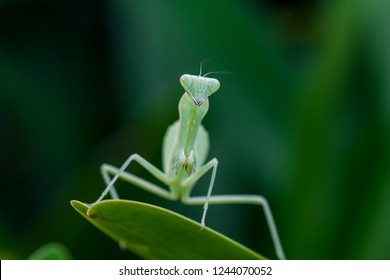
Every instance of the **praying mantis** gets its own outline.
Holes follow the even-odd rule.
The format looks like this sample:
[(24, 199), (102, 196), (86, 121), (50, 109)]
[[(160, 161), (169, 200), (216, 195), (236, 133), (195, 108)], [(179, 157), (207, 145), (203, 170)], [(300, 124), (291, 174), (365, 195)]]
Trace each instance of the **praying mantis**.
[[(168, 200), (181, 200), (182, 204), (193, 205), (203, 205), (203, 212), (201, 220), (201, 229), (205, 228), (205, 220), (209, 204), (255, 204), (263, 208), (278, 259), (285, 259), (285, 257), (269, 204), (263, 196), (257, 195), (211, 195), (213, 188), (218, 165), (218, 161), (215, 157), (206, 163), (209, 147), (209, 135), (201, 123), (209, 108), (209, 102), (208, 98), (220, 88), (220, 83), (217, 79), (206, 77), (209, 73), (202, 76), (202, 63), (199, 75), (184, 74), (180, 78), (180, 82), (185, 91), (179, 102), (179, 120), (169, 126), (163, 139), (162, 156), (163, 172), (138, 154), (132, 154), (123, 164), (120, 168), (107, 164), (102, 164), (101, 171), (106, 187), (101, 195), (94, 204), (100, 202), (109, 192), (113, 199), (120, 199), (113, 184), (120, 178), (127, 182)], [(127, 167), (134, 161), (138, 163), (157, 179), (168, 187), (168, 190), (153, 183), (147, 181), (126, 171)], [(192, 197), (191, 192), (196, 182), (210, 170), (212, 171), (207, 196)]]

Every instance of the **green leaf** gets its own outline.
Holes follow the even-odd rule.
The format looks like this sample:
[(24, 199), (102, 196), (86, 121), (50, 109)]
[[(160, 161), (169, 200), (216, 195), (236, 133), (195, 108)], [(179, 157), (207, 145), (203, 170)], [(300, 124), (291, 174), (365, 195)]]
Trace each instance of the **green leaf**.
[(65, 246), (60, 243), (55, 242), (51, 242), (44, 245), (39, 248), (31, 254), (28, 258), (30, 260), (70, 260), (73, 258), (72, 257), (69, 251)]
[(207, 227), (200, 231), (200, 224), (190, 219), (169, 210), (152, 205), (133, 201), (123, 200), (106, 200), (98, 203), (92, 206), (74, 200), (70, 203), (81, 215), (102, 231), (128, 249), (144, 259), (256, 259), (265, 259), (264, 257), (225, 236)]

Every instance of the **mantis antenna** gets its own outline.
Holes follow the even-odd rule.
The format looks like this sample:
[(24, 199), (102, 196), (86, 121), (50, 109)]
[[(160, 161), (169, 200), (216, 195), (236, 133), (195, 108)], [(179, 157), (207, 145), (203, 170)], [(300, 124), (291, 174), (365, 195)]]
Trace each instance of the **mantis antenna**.
[(199, 76), (202, 76), (202, 68), (204, 63), (210, 60), (210, 58), (208, 58), (204, 59), (203, 61), (201, 61), (200, 65), (200, 69)]
[(227, 71), (211, 71), (213, 72), (209, 72), (203, 75), (203, 77), (205, 77), (211, 74), (232, 74), (231, 72)]

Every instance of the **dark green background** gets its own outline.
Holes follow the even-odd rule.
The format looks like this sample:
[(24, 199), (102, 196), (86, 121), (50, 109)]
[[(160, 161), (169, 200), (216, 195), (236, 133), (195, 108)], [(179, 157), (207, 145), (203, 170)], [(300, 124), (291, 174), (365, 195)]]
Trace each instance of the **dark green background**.
[[(217, 75), (222, 88), (210, 98), (210, 111), (203, 122), (211, 137), (210, 157), (216, 157), (220, 161), (214, 194), (260, 193), (269, 199), (287, 257), (291, 259), (390, 259), (390, 2), (386, 0), (280, 1), (229, 0), (201, 1), (114, 0), (108, 1), (0, 1), (0, 8), (0, 258), (5, 259), (23, 259), (45, 242), (57, 241), (63, 243), (76, 259), (110, 259), (135, 258), (131, 253), (120, 251), (115, 243), (80, 217), (69, 204), (71, 198), (92, 203), (105, 187), (98, 168), (104, 162), (120, 165), (131, 154), (136, 152), (161, 167), (161, 140), (168, 125), (178, 118), (177, 103), (183, 91), (178, 81), (181, 73), (198, 74), (200, 60), (211, 58), (204, 67), (205, 71), (228, 70), (232, 75)], [(207, 225), (271, 258), (275, 258), (268, 230), (259, 207), (230, 205), (210, 207)], [(124, 184), (117, 184), (121, 197), (158, 204), (200, 221), (202, 208), (167, 202)], [(193, 194), (206, 194), (209, 176), (199, 182)], [(130, 170), (141, 177), (151, 177), (135, 164)]]

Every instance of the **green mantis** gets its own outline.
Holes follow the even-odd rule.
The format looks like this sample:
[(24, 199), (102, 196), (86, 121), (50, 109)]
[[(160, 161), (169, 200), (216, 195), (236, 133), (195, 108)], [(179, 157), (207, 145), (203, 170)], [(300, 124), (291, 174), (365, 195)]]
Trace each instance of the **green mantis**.
[[(281, 260), (285, 258), (271, 211), (267, 201), (262, 195), (211, 195), (213, 188), (218, 165), (218, 161), (215, 157), (206, 163), (209, 147), (209, 137), (201, 122), (209, 108), (209, 97), (219, 89), (221, 83), (216, 79), (200, 75), (193, 75), (185, 74), (180, 77), (180, 82), (185, 91), (179, 102), (179, 119), (168, 128), (163, 140), (162, 156), (163, 160), (163, 172), (136, 153), (131, 155), (119, 169), (111, 165), (105, 164), (101, 165), (101, 171), (106, 187), (102, 194), (95, 203), (100, 202), (109, 192), (113, 199), (120, 199), (113, 184), (120, 178), (127, 182), (168, 200), (179, 200), (188, 205), (203, 205), (203, 213), (201, 221), (201, 230), (205, 225), (205, 220), (209, 204), (253, 204), (262, 206), (275, 248), (277, 257)], [(163, 188), (125, 171), (133, 161), (139, 164), (165, 185), (169, 188)], [(211, 178), (206, 196), (196, 197), (191, 197), (191, 191), (198, 180), (211, 170)]]

